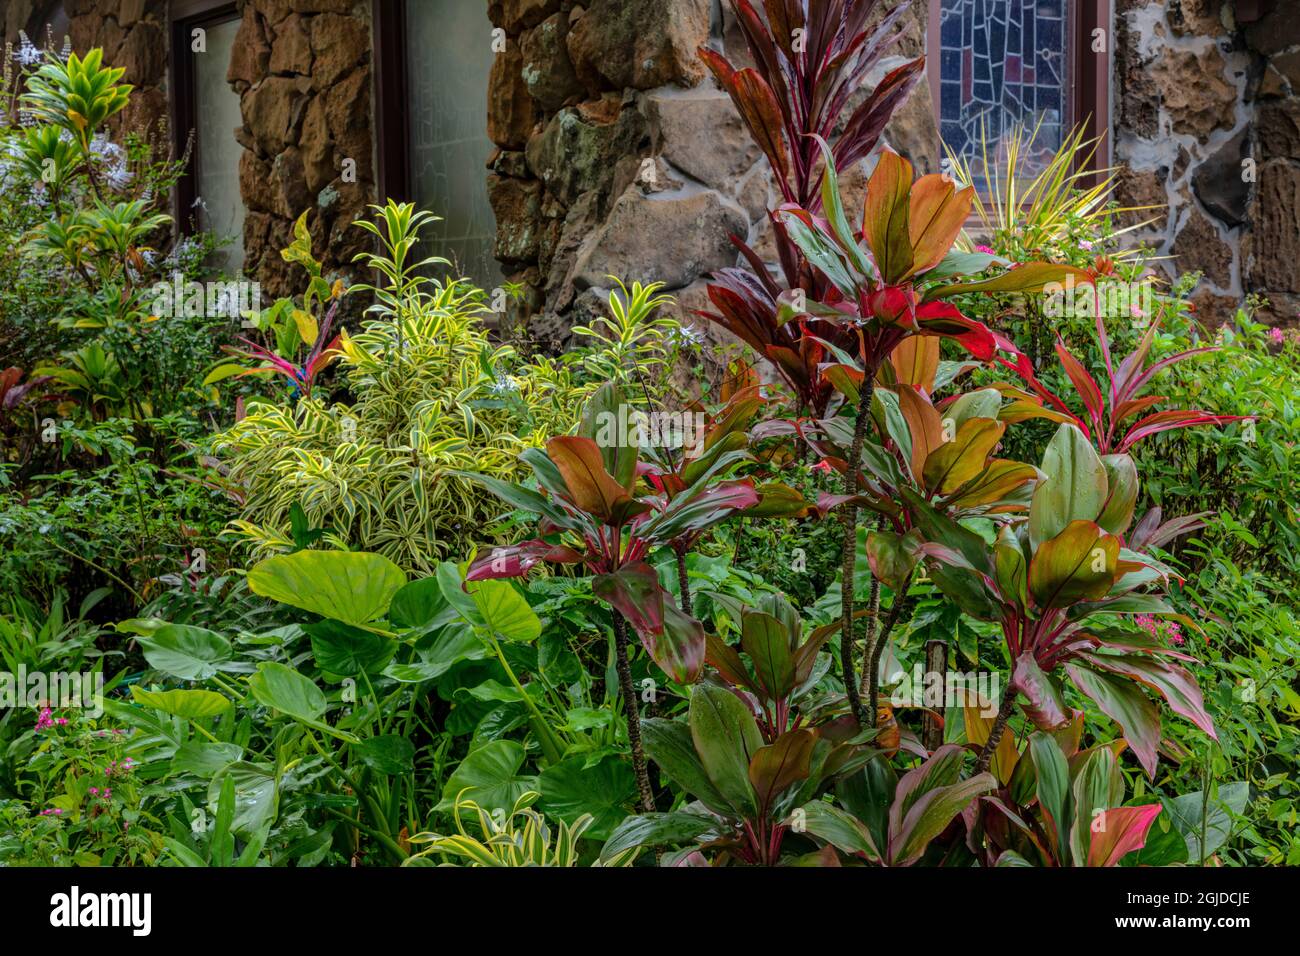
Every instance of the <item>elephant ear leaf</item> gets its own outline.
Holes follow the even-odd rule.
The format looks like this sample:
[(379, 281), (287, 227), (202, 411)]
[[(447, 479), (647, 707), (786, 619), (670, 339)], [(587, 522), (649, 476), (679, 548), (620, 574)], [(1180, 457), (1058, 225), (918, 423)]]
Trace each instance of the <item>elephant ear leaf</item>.
[(361, 552), (323, 551), (300, 551), (295, 553), (271, 557), (254, 566), (247, 574), (248, 588), (258, 595), (347, 624), (364, 627), (385, 615), (395, 594), (406, 584), (405, 572), (383, 555)]

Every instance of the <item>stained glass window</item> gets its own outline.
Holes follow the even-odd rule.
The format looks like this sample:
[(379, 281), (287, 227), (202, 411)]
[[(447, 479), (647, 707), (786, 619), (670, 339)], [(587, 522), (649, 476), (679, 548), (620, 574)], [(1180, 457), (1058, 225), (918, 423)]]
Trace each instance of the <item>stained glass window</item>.
[(1031, 173), (1059, 147), (1071, 121), (1068, 108), (1067, 40), (1068, 12), (1065, 0), (939, 0), (940, 132), (947, 145), (968, 162), (977, 165), (986, 142), (993, 162), (997, 144), (1013, 124), (1039, 131), (1028, 161)]

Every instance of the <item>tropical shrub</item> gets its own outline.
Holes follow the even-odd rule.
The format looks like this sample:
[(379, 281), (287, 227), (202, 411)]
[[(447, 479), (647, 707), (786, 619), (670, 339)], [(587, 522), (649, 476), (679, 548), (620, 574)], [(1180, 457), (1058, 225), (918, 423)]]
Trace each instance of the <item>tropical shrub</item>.
[[(509, 347), (492, 344), (482, 319), (487, 312), (482, 292), (457, 282), (412, 287), (400, 272), (388, 288), (405, 291), (353, 335), (341, 334), (332, 352), (338, 359), (340, 391), (347, 397), (336, 401), (300, 386), (301, 396), (286, 403), (261, 399), (249, 400), (244, 417), (214, 441), (214, 448), (244, 500), (240, 517), (231, 528), (256, 557), (291, 549), (290, 511), (298, 503), (313, 526), (326, 529), (326, 540), (337, 546), (373, 550), (412, 570), (430, 572), (443, 557), (460, 553), (500, 516), (487, 498), (454, 473), (472, 469), (506, 480), (519, 475), (516, 457), (523, 449), (541, 444), (546, 434), (569, 430), (580, 388), (552, 366), (523, 365)], [(398, 221), (394, 228), (416, 229), (420, 222)]]

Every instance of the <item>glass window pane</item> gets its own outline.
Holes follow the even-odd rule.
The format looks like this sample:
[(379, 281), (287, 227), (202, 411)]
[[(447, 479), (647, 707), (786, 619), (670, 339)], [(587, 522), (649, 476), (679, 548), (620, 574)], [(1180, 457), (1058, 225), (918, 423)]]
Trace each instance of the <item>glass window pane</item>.
[(425, 228), (427, 254), (451, 259), (455, 276), (467, 276), (488, 290), (499, 286), (503, 276), (493, 255), (496, 219), (488, 198), (486, 164), (494, 149), (486, 130), (488, 80), (493, 60), (490, 23), (486, 4), (461, 0), (422, 0), (408, 4), (406, 39), (409, 95), (412, 188), (417, 206), (443, 218)]
[[(1070, 120), (1065, 111), (1067, 9), (1064, 0), (940, 0), (939, 58), (940, 62), (940, 116), (944, 141), (970, 164), (978, 167), (982, 141), (987, 144), (991, 164), (998, 155), (998, 145), (1011, 127), (1019, 124), (1031, 133), (1038, 127), (1032, 150), (1022, 165), (1022, 172), (1037, 173), (1060, 145)], [(988, 184), (977, 181), (976, 186), (984, 190)]]
[(240, 272), (244, 259), (242, 237), (245, 210), (240, 192), (238, 170), (242, 147), (235, 137), (235, 130), (243, 125), (239, 96), (225, 80), (240, 20), (206, 26), (207, 53), (194, 56), (196, 121), (196, 192), (201, 204), (197, 211), (200, 228), (232, 242), (218, 250), (213, 259), (212, 266), (231, 273)]

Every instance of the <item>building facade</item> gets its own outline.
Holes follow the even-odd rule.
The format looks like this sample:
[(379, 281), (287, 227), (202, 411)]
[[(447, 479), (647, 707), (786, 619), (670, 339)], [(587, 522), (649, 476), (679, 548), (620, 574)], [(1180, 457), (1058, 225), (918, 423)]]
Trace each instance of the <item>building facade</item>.
[[(708, 43), (741, 60), (745, 46), (724, 0), (10, 0), (3, 19), (4, 41), (67, 35), (78, 52), (99, 45), (138, 90), (120, 122), (189, 157), (189, 174), (171, 201), (179, 222), (232, 236), (221, 266), (246, 272), (273, 295), (299, 291), (299, 279), (279, 255), (302, 212), (329, 271), (348, 274), (369, 237), (351, 224), (381, 197), (407, 198), (439, 214), (427, 248), (488, 289), (510, 286), (515, 314), (541, 340), (562, 348), (569, 329), (598, 309), (609, 275), (666, 283), (685, 312), (704, 307), (707, 274), (736, 261), (732, 233), (763, 251), (772, 191), (765, 166), (724, 93), (717, 90), (695, 52)], [(1300, 1), (1272, 0), (913, 0), (906, 34), (882, 70), (926, 52), (931, 72), (885, 135), (923, 173), (941, 169), (942, 139), (959, 152), (975, 150), (980, 128), (996, 130), (1014, 119), (1036, 126), (1048, 148), (1080, 122), (1104, 139), (1104, 159), (1122, 167), (1117, 198), (1126, 204), (1155, 207), (1132, 218), (1155, 220), (1141, 231), (1175, 273), (1202, 272), (1196, 306), (1209, 321), (1226, 319), (1250, 292), (1269, 297), (1274, 322), (1295, 322), (1300, 297)]]

